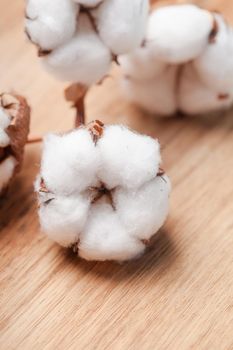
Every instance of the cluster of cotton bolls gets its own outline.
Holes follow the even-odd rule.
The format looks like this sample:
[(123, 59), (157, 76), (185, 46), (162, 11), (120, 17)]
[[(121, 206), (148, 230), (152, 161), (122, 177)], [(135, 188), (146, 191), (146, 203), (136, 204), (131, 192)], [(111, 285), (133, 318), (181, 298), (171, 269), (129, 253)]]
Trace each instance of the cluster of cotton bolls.
[(48, 71), (54, 74), (59, 78), (66, 81), (70, 81), (84, 85), (89, 86), (102, 80), (108, 72), (112, 61), (117, 59), (118, 55), (129, 53), (139, 46), (143, 43), (148, 15), (149, 7), (148, 0), (58, 0), (54, 1), (42, 0), (28, 0), (26, 10), (26, 19), (25, 30), (29, 38), (38, 48), (39, 55)]
[(0, 95), (0, 195), (2, 195), (8, 187), (15, 174), (20, 170), (22, 163), (24, 147), (25, 143), (26, 143), (29, 130), (30, 110), (25, 99), (19, 96), (5, 93)]
[(179, 111), (188, 114), (200, 114), (230, 107), (233, 102), (233, 29), (228, 26), (221, 14), (209, 12), (194, 5), (183, 4), (166, 6), (154, 9), (149, 18), (146, 37), (145, 45), (130, 55), (123, 56), (120, 60), (125, 77), (123, 85), (125, 94), (130, 100), (151, 113), (163, 116), (172, 115)]
[(161, 159), (159, 142), (151, 137), (138, 134), (123, 126), (117, 125), (104, 126), (101, 122), (96, 121), (85, 127), (81, 127), (63, 135), (51, 134), (45, 138), (40, 173), (37, 179), (35, 186), (39, 202), (39, 214), (42, 230), (53, 240), (65, 247), (73, 247), (78, 250), (80, 256), (88, 260), (110, 260), (125, 261), (139, 256), (144, 252), (146, 244), (164, 223), (168, 212), (168, 200), (170, 189), (170, 183), (168, 178), (160, 168)]
[[(97, 120), (86, 127), (82, 126), (69, 133), (62, 135), (50, 134), (45, 139), (40, 172), (35, 185), (39, 203), (39, 216), (42, 229), (49, 237), (61, 245), (78, 250), (80, 256), (88, 260), (110, 260), (125, 261), (139, 256), (144, 252), (146, 245), (163, 224), (167, 216), (170, 187), (169, 179), (160, 168), (160, 148), (157, 140), (135, 133), (120, 125), (105, 126)], [(148, 0), (58, 0), (54, 1), (40, 0), (28, 0), (26, 11), (26, 32), (31, 41), (38, 47), (38, 52), (46, 69), (62, 80), (75, 82), (66, 93), (68, 100), (74, 101), (78, 109), (78, 125), (82, 120), (81, 100), (90, 85), (100, 82), (107, 74), (113, 61), (117, 62), (120, 55), (128, 54), (144, 44), (145, 34), (149, 8)]]

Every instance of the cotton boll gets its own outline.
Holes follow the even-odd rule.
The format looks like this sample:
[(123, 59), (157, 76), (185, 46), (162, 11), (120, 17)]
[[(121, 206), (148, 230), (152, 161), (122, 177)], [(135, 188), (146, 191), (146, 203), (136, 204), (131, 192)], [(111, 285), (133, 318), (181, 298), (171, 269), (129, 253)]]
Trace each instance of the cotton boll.
[(167, 66), (163, 73), (149, 80), (143, 80), (143, 81), (132, 78), (128, 78), (124, 79), (123, 84), (123, 88), (125, 95), (129, 100), (142, 108), (150, 113), (155, 114), (161, 116), (169, 116), (175, 113), (177, 107), (176, 90), (176, 85), (177, 73), (179, 68), (175, 66)]
[(86, 129), (78, 129), (68, 134), (62, 135), (50, 135), (45, 138), (41, 167), (41, 176), (43, 179), (47, 188), (52, 192), (62, 194), (70, 194), (78, 191), (79, 192), (89, 186), (94, 186), (97, 182), (96, 174), (99, 166), (99, 157), (97, 151), (90, 134)]
[(89, 86), (91, 84), (99, 82), (107, 73), (111, 64), (111, 55), (109, 50), (104, 45), (94, 30), (88, 17), (83, 13), (79, 18), (78, 30), (73, 38), (65, 44), (61, 46), (48, 55), (43, 58), (43, 62), (46, 69), (62, 80), (71, 81)]
[[(42, 230), (46, 233), (48, 237), (63, 246), (68, 247), (77, 242), (79, 238), (80, 233), (84, 228), (87, 218), (90, 204), (90, 200), (85, 196), (78, 195), (80, 196), (71, 196), (67, 197), (63, 196), (57, 196), (52, 199), (47, 200), (48, 202), (41, 205), (39, 210), (39, 214)], [(53, 196), (50, 194), (51, 198)]]
[(12, 156), (10, 156), (8, 157), (0, 163), (0, 191), (1, 193), (8, 184), (13, 176), (15, 168), (17, 163), (15, 158)]
[[(160, 116), (173, 115), (178, 109), (188, 114), (197, 114), (229, 108), (233, 102), (233, 66), (231, 58), (233, 54), (233, 29), (228, 27), (221, 15), (211, 13), (192, 5), (172, 5), (155, 10), (150, 17), (145, 47), (137, 50), (130, 55), (126, 56), (121, 59), (122, 66), (125, 77), (123, 84), (125, 95), (128, 99), (149, 112)], [(158, 61), (158, 74), (155, 73)], [(164, 60), (163, 65), (160, 60)], [(166, 62), (171, 62), (169, 66)]]
[(229, 95), (224, 95), (219, 94), (218, 86), (216, 87), (214, 86), (210, 87), (204, 84), (200, 78), (199, 74), (197, 73), (193, 64), (188, 64), (184, 69), (182, 74), (182, 78), (180, 82), (179, 93), (179, 102), (178, 102), (180, 110), (187, 114), (198, 114), (210, 112), (221, 109), (226, 109), (230, 107), (233, 102), (233, 91)]
[(169, 63), (182, 63), (195, 58), (203, 51), (208, 42), (211, 31), (214, 23), (213, 16), (211, 13), (205, 10), (201, 9), (194, 5), (184, 4), (186, 5), (177, 5), (162, 7), (154, 11), (149, 18), (147, 33), (147, 45), (150, 45), (160, 58), (162, 61)]
[(77, 17), (79, 10), (79, 6), (71, 0), (56, 0), (52, 1), (44, 0), (28, 0), (27, 4), (26, 13), (26, 30), (31, 40), (41, 48), (45, 50), (51, 50), (57, 47), (71, 38), (75, 32), (76, 28), (76, 23)]
[(145, 34), (146, 24), (148, 16), (148, 0), (106, 0), (93, 12), (100, 37), (113, 53), (117, 55), (124, 54), (134, 50), (142, 44)]
[(158, 75), (163, 73), (167, 69), (167, 64), (157, 59), (147, 47), (143, 47), (136, 50), (132, 53), (128, 55), (124, 55), (119, 57), (119, 62), (123, 72), (125, 76), (132, 77), (138, 80), (150, 80), (154, 77), (156, 79)]
[(117, 125), (106, 127), (104, 135), (98, 142), (98, 147), (101, 157), (102, 166), (100, 167), (98, 175), (100, 180), (106, 185), (108, 189), (111, 189), (118, 186), (122, 186), (128, 188), (132, 188), (137, 187), (150, 180), (156, 175), (159, 168), (160, 160), (160, 146), (157, 140), (155, 140), (150, 137), (138, 134), (129, 130), (125, 127)]
[(117, 189), (114, 193), (114, 202), (116, 209), (116, 211), (122, 223), (127, 230), (128, 234), (142, 240), (149, 240), (160, 228), (163, 225), (168, 213), (169, 203), (168, 204), (171, 187), (170, 182), (167, 175), (157, 176), (157, 177), (139, 188), (134, 190)]
[(233, 54), (233, 29), (228, 26), (225, 22), (221, 15), (215, 15), (218, 27), (218, 32), (214, 41), (208, 45), (202, 54), (194, 61), (194, 65), (203, 83), (211, 88), (213, 87), (223, 93), (230, 93), (233, 89), (233, 62), (232, 58)]
[(142, 254), (145, 248), (142, 242), (130, 236), (119, 220), (117, 215), (109, 204), (101, 203), (94, 205), (89, 216), (87, 225), (80, 237), (79, 250), (79, 255), (87, 260), (114, 260), (123, 261), (135, 258)]
[(63, 136), (51, 135), (46, 138), (43, 152), (41, 170), (35, 184), (35, 189), (38, 195), (40, 223), (43, 231), (53, 240), (63, 246), (75, 248), (81, 257), (88, 260), (109, 260), (126, 261), (140, 256), (145, 250), (145, 240), (149, 239), (162, 225), (166, 217), (168, 209), (168, 197), (170, 190), (170, 184), (168, 178), (159, 171), (160, 158), (160, 147), (158, 141), (146, 136), (139, 135), (122, 126), (105, 126), (100, 122), (94, 122), (85, 127), (81, 127)]

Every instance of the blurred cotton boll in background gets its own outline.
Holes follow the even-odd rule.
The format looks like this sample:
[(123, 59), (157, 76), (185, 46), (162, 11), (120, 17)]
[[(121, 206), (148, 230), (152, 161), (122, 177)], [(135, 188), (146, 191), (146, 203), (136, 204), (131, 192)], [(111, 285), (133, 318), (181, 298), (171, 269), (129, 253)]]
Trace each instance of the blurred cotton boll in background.
[(102, 80), (109, 71), (112, 61), (116, 61), (118, 55), (129, 53), (142, 45), (145, 37), (145, 32), (149, 9), (148, 0), (116, 0), (90, 1), (61, 0), (49, 2), (43, 0), (27, 0), (25, 29), (29, 38), (38, 48), (39, 55), (48, 71), (53, 74), (58, 78), (65, 81), (69, 81), (87, 86), (94, 84)]
[(120, 60), (125, 78), (123, 84), (124, 91), (129, 100), (151, 113), (162, 116), (174, 115), (178, 111), (188, 114), (200, 114), (228, 108), (233, 104), (233, 64), (231, 59), (233, 51), (233, 29), (228, 25), (220, 14), (202, 9), (194, 5), (182, 4), (165, 6), (153, 9), (148, 22), (145, 46), (128, 55), (121, 56)]

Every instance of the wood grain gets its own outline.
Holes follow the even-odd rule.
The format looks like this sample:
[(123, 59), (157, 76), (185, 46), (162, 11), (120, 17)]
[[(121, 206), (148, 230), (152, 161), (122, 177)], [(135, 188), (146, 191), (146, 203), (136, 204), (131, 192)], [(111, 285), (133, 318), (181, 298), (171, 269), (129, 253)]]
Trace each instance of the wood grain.
[[(155, 243), (142, 259), (122, 265), (114, 263), (89, 263), (81, 260), (51, 242), (39, 232), (35, 198), (33, 191), (33, 182), (38, 171), (41, 150), (40, 145), (28, 145), (23, 169), (7, 198), (0, 202), (0, 350), (73, 349), (117, 349), (222, 350), (233, 349), (233, 151), (233, 111), (219, 114), (214, 118), (207, 117), (158, 120), (146, 115), (124, 101), (119, 85), (119, 78), (109, 78), (102, 86), (93, 88), (89, 94), (87, 101), (89, 120), (100, 116), (106, 122), (124, 122), (140, 131), (160, 138), (163, 150), (164, 165), (173, 183), (170, 216), (165, 226), (158, 235)], [(35, 51), (26, 41), (23, 32), (23, 1), (17, 0), (12, 1), (0, 0), (1, 9), (0, 24), (0, 91), (14, 90), (23, 94), (28, 98), (33, 110), (31, 132), (34, 136), (49, 131), (65, 130), (72, 126), (73, 112), (63, 98), (63, 86), (44, 73), (38, 62)], [(214, 1), (210, 3), (216, 8), (226, 9), (226, 15), (233, 17), (233, 5), (231, 0)], [(112, 77), (119, 77), (119, 72), (115, 69)]]

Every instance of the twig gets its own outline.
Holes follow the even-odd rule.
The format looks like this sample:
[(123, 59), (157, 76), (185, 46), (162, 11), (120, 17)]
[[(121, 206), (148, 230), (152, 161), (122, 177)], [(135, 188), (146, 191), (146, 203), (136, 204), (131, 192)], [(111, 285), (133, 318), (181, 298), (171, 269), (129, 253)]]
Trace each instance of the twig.
[(80, 98), (74, 103), (74, 107), (76, 108), (75, 127), (77, 128), (81, 126), (81, 125), (85, 125), (86, 120), (85, 115), (85, 94), (84, 96)]
[(85, 109), (85, 97), (87, 93), (88, 89), (86, 86), (79, 84), (72, 84), (72, 85), (68, 87), (65, 91), (65, 96), (66, 100), (73, 103), (73, 106), (76, 110), (75, 127), (78, 127), (82, 125), (85, 125), (86, 120)]
[(29, 137), (26, 143), (29, 144), (39, 143), (42, 142), (43, 138), (40, 136), (36, 137)]

